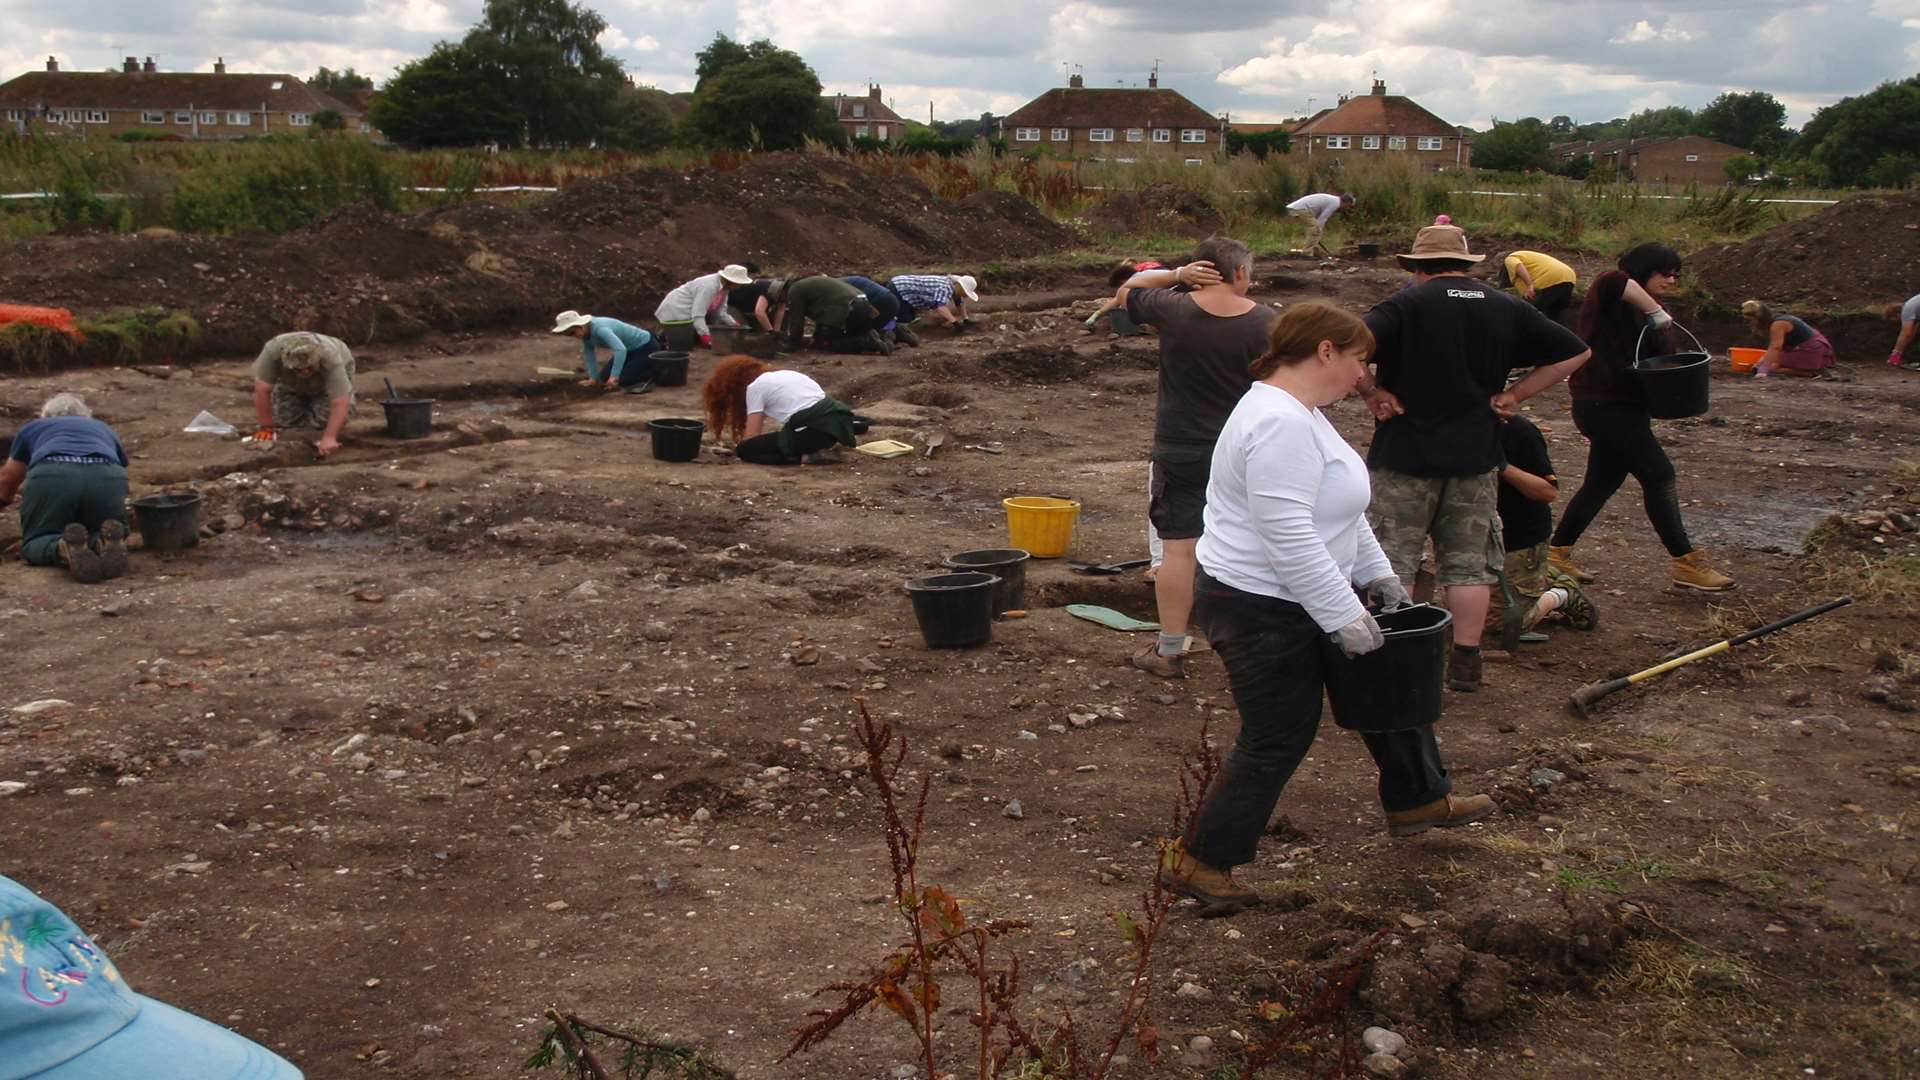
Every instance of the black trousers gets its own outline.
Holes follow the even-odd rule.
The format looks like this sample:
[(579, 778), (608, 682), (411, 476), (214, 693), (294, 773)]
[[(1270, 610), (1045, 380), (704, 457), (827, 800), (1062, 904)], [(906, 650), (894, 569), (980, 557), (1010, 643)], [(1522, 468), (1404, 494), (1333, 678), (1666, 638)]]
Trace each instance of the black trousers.
[[(1215, 580), (1202, 570), (1195, 575), (1195, 620), (1225, 664), (1243, 727), (1189, 826), (1184, 844), (1191, 855), (1214, 867), (1227, 868), (1251, 862), (1284, 787), (1312, 746), (1322, 714), (1322, 631), (1299, 604), (1237, 590)], [(1399, 732), (1360, 733), (1379, 770), (1379, 798), (1387, 811), (1410, 810), (1441, 799), (1452, 790), (1431, 725)]]
[[(791, 465), (800, 463), (798, 457), (788, 457), (781, 451), (779, 443), (780, 432), (772, 432), (743, 440), (735, 446), (735, 457), (746, 462), (765, 465)], [(794, 449), (802, 456), (836, 445), (837, 441), (830, 433), (801, 427), (792, 434)]]
[(1550, 543), (1560, 547), (1574, 544), (1630, 474), (1640, 483), (1646, 515), (1671, 556), (1680, 557), (1694, 550), (1682, 520), (1678, 499), (1675, 468), (1651, 428), (1651, 417), (1641, 404), (1621, 402), (1575, 401), (1571, 413), (1578, 429), (1591, 442), (1587, 465), (1580, 488), (1569, 502)]
[(1532, 302), (1536, 309), (1555, 321), (1564, 323), (1565, 315), (1571, 304), (1575, 284), (1571, 282), (1563, 282), (1544, 289), (1537, 289)]

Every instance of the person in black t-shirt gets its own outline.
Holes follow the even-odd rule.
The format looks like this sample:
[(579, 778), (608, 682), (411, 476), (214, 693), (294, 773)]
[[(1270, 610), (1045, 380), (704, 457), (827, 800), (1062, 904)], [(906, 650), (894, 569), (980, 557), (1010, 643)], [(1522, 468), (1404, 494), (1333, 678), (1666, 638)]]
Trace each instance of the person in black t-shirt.
[[(1567, 378), (1589, 357), (1584, 343), (1523, 300), (1465, 276), (1484, 256), (1470, 254), (1464, 232), (1453, 225), (1434, 225), (1420, 230), (1411, 252), (1397, 257), (1417, 282), (1378, 303), (1365, 318), (1376, 339), (1377, 386), (1361, 389), (1378, 422), (1367, 459), (1372, 478), (1371, 525), (1396, 572), (1410, 589), (1428, 536), (1435, 544), (1437, 585), (1445, 587), (1455, 630), (1448, 685), (1459, 692), (1477, 691), (1481, 680), (1480, 642), (1494, 583), (1504, 560), (1494, 528), (1496, 475), (1500, 466), (1499, 421), (1526, 399)], [(1510, 387), (1505, 384), (1510, 370), (1525, 367), (1536, 369)]]
[(1575, 581), (1549, 564), (1546, 545), (1553, 526), (1551, 506), (1558, 494), (1557, 478), (1544, 436), (1530, 420), (1516, 415), (1501, 424), (1501, 446), (1504, 462), (1500, 471), (1497, 504), (1505, 553), (1502, 592), (1496, 598), (1488, 625), (1502, 625), (1503, 647), (1512, 652), (1521, 634), (1557, 611), (1576, 629), (1591, 630), (1597, 626), (1597, 611)]
[(770, 289), (780, 279), (758, 278), (749, 283), (728, 289), (727, 306), (734, 310), (745, 326), (755, 326), (770, 332), (779, 325), (784, 309), (782, 305), (773, 304), (770, 298)]

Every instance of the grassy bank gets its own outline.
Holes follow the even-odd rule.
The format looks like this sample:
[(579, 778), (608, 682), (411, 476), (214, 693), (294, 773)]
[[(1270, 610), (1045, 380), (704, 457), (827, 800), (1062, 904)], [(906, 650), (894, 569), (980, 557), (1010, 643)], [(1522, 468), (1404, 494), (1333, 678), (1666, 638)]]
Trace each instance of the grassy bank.
[(188, 312), (151, 308), (74, 318), (75, 333), (30, 323), (15, 323), (0, 328), (0, 374), (29, 374), (76, 366), (149, 363), (168, 364), (193, 356), (203, 336), (199, 325)]

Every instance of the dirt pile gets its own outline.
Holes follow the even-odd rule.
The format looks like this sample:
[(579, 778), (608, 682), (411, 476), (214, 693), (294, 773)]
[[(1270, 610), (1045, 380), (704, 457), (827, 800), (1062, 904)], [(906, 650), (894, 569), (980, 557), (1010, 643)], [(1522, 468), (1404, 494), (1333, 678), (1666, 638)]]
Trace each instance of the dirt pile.
[(1169, 182), (1159, 181), (1148, 185), (1137, 192), (1112, 192), (1088, 213), (1088, 224), (1094, 231), (1114, 235), (1178, 235), (1202, 238), (1219, 232), (1224, 226), (1224, 216), (1203, 195)]
[(355, 345), (421, 334), (526, 325), (562, 308), (610, 312), (634, 321), (645, 320), (666, 290), (695, 273), (727, 261), (754, 261), (770, 272), (806, 270), (878, 274), (911, 267), (973, 269), (974, 262), (1060, 247), (1067, 233), (1017, 196), (986, 192), (959, 203), (942, 201), (911, 176), (871, 174), (839, 159), (792, 154), (755, 157), (738, 169), (642, 170), (576, 183), (549, 201), (526, 210), (476, 201), (404, 217), (359, 204), (312, 227), (282, 236), (47, 236), (20, 243), (0, 269), (0, 297), (91, 312), (160, 305), (189, 311), (202, 325), (208, 352), (244, 352), (275, 332), (301, 327), (339, 335)]
[(1712, 247), (1688, 258), (1688, 271), (1715, 300), (1732, 305), (1751, 298), (1800, 313), (1851, 310), (1905, 300), (1916, 290), (1914, 267), (1920, 264), (1920, 191), (1895, 194), (1852, 197), (1803, 219), (1784, 224), (1744, 242)]

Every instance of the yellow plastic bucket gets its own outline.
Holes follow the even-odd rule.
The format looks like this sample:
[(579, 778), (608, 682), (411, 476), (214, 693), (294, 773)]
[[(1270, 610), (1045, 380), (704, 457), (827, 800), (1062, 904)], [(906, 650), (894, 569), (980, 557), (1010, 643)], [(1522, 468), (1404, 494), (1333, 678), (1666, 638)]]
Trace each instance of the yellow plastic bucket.
[(1009, 547), (1025, 549), (1033, 558), (1060, 558), (1070, 549), (1080, 508), (1079, 501), (1048, 497), (1013, 497), (1002, 500), (1007, 513)]

